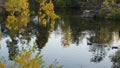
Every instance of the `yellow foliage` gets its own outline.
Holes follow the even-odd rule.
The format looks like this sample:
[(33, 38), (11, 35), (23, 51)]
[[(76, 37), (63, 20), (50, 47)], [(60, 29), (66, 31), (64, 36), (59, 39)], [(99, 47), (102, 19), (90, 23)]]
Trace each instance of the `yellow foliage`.
[(14, 13), (16, 11), (20, 12), (20, 7), (18, 7), (18, 2), (19, 4), (18, 0), (7, 0), (6, 4), (5, 2), (5, 7), (8, 12), (13, 12)]
[(29, 5), (28, 0), (7, 0), (6, 4), (5, 2), (5, 7), (8, 12), (21, 12), (23, 10), (27, 9)]
[(25, 51), (23, 54), (22, 52), (17, 55), (15, 60), (16, 62), (16, 66), (19, 65), (19, 68), (40, 68), (43, 64), (43, 62), (41, 58), (39, 52), (35, 57), (31, 57), (32, 55), (32, 50), (28, 51)]
[[(41, 55), (39, 51), (36, 52), (35, 48), (36, 49), (36, 45), (32, 47), (29, 47), (28, 45), (28, 49), (23, 48), (21, 52), (20, 50), (18, 54), (17, 53), (15, 58), (14, 61), (15, 61), (14, 64), (11, 65), (10, 68), (44, 68), (44, 63), (42, 59)], [(0, 68), (6, 68), (6, 62), (5, 61), (1, 62), (3, 61), (0, 61)], [(56, 65), (55, 63), (56, 67), (50, 67), (51, 68), (63, 68), (61, 66), (57, 66), (57, 63)], [(51, 66), (53, 64), (49, 65)], [(33, 56), (34, 53), (34, 58)]]
[(18, 5), (24, 10), (27, 8), (28, 8), (29, 5), (28, 0), (17, 0), (19, 1)]
[(0, 40), (2, 40), (3, 36), (1, 32), (0, 33)]
[(45, 27), (47, 22), (46, 19), (44, 19), (43, 18), (42, 23)]
[[(30, 16), (29, 9), (29, 5), (28, 0), (7, 0), (6, 4), (5, 2), (5, 7), (8, 12), (9, 12), (9, 15), (7, 17), (7, 22), (6, 20), (7, 24), (6, 22), (6, 27), (11, 30), (17, 30), (22, 27), (26, 26), (29, 20), (29, 14)], [(17, 12), (17, 16), (16, 14)]]
[[(52, 0), (49, 1), (49, 3), (46, 2), (46, 0), (40, 0), (40, 10), (39, 13), (41, 22), (40, 20), (40, 22), (45, 26), (47, 25), (44, 23), (47, 23), (47, 19), (51, 20), (48, 22), (52, 23), (52, 28), (53, 26), (53, 24), (56, 18), (57, 18), (59, 17), (55, 14), (54, 10), (54, 6), (52, 2)], [(45, 21), (45, 19), (46, 19), (46, 20)]]
[(6, 68), (6, 61), (2, 58), (1, 57), (0, 64), (0, 68)]
[(6, 63), (4, 62), (5, 63), (0, 63), (0, 68), (6, 68)]
[(66, 47), (70, 46), (70, 44), (72, 41), (72, 35), (71, 30), (69, 26), (70, 25), (65, 25), (62, 30), (63, 30), (62, 33), (63, 31), (63, 35), (61, 41), (64, 47)]
[[(7, 28), (11, 30), (12, 29), (11, 24), (15, 25), (14, 24), (18, 24), (16, 23), (17, 22), (17, 18), (13, 15), (7, 17), (7, 23), (6, 26)], [(13, 23), (15, 23), (13, 24)], [(16, 28), (16, 27), (15, 27)]]

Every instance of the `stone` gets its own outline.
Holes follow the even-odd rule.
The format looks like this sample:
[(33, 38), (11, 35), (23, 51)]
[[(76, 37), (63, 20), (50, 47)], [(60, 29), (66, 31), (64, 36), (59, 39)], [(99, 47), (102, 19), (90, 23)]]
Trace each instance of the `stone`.
[(87, 18), (91, 18), (95, 17), (95, 13), (94, 10), (84, 10), (82, 16), (80, 17)]

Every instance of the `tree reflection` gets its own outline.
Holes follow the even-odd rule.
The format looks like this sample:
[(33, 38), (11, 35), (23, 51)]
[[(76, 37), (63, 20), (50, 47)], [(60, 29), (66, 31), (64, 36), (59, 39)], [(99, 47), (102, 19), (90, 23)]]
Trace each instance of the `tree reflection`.
[[(6, 41), (8, 49), (9, 55), (9, 59), (11, 60), (15, 60), (19, 65), (20, 63), (20, 67), (27, 67), (29, 68), (29, 65), (32, 65), (33, 68), (35, 68), (33, 67), (38, 68), (40, 67), (35, 67), (35, 66), (39, 66), (43, 63), (40, 56), (39, 57), (40, 53), (39, 55), (40, 52), (37, 54), (35, 58), (31, 59), (31, 50), (30, 53), (26, 50), (23, 49), (22, 48), (24, 48), (29, 50), (29, 48), (27, 48), (31, 45), (29, 44), (32, 39), (33, 35), (36, 37), (36, 43), (39, 49), (42, 49), (48, 41), (49, 35), (52, 30), (52, 28), (54, 28), (55, 19), (59, 17), (55, 14), (54, 9), (54, 7), (52, 1), (53, 0), (35, 0), (34, 2), (38, 4), (36, 5), (40, 5), (37, 8), (39, 7), (39, 11), (38, 9), (36, 10), (34, 9), (34, 5), (29, 5), (29, 1), (30, 3), (31, 4), (33, 0), (7, 0), (5, 4), (5, 7), (8, 14), (6, 21), (6, 23), (5, 25), (8, 30), (9, 35), (10, 33), (11, 41), (9, 40)], [(36, 11), (37, 14), (38, 12), (37, 19), (37, 25), (36, 27), (36, 22), (32, 22), (32, 24), (30, 20), (29, 21), (30, 14), (30, 10), (32, 11)], [(51, 67), (55, 67), (57, 68), (57, 66), (51, 64), (50, 67), (51, 68)], [(19, 47), (22, 43), (23, 47)], [(0, 33), (0, 40), (2, 35)], [(26, 44), (27, 46), (27, 47), (25, 46)], [(37, 49), (36, 46), (35, 48)], [(26, 51), (28, 52), (23, 52)], [(20, 50), (22, 49), (22, 51)], [(28, 41), (25, 41), (26, 40)]]
[[(103, 60), (107, 53), (110, 49), (112, 47), (114, 47), (110, 45), (114, 44), (112, 43), (118, 41), (119, 36), (119, 32), (118, 34), (120, 28), (117, 26), (118, 24), (116, 26), (115, 22), (114, 25), (109, 24), (109, 21), (107, 21), (106, 24), (102, 23), (99, 23), (99, 28), (96, 32), (95, 30), (95, 35), (92, 36), (88, 38), (88, 44), (90, 48), (90, 52), (93, 52), (93, 58), (90, 60), (93, 62), (99, 62)], [(115, 35), (113, 34), (115, 31)]]
[(52, 0), (47, 0), (49, 1), (43, 0), (38, 1), (40, 4), (40, 6), (38, 14), (38, 19), (37, 17), (39, 25), (38, 28), (38, 33), (37, 37), (36, 42), (38, 46), (38, 48), (42, 49), (48, 41), (49, 35), (50, 33), (54, 27), (55, 21), (58, 17), (55, 13), (54, 10), (54, 6), (52, 2)]
[[(38, 19), (40, 19), (39, 22), (39, 28), (40, 26), (39, 30), (40, 28), (39, 32), (40, 30), (39, 34), (43, 34), (44, 35), (39, 35), (38, 39), (43, 41), (39, 42), (40, 47), (41, 46), (40, 48), (45, 45), (45, 44), (47, 41), (49, 33), (48, 33), (51, 28), (54, 27), (55, 20), (58, 16), (54, 13), (54, 8), (53, 4), (51, 0), (48, 2), (45, 0), (39, 0), (41, 1), (37, 0), (35, 1), (31, 0), (31, 1), (25, 0), (16, 1), (14, 0), (9, 0), (5, 3), (5, 7), (8, 13), (9, 13), (7, 17), (6, 26), (9, 30), (9, 33), (12, 39), (12, 41), (14, 37), (19, 35), (20, 34), (28, 34), (24, 32), (28, 31), (26, 29), (26, 27), (30, 28), (28, 26), (30, 12), (29, 9), (30, 8), (31, 11), (36, 11), (39, 15), (38, 14)], [(40, 9), (38, 13), (38, 10), (34, 10), (33, 7), (35, 6)], [(47, 26), (47, 24), (49, 24), (50, 22), (50, 28), (48, 28), (42, 26)], [(32, 4), (32, 2), (34, 3), (38, 3), (36, 4), (38, 5)], [(30, 6), (29, 7), (29, 2), (30, 2)], [(44, 24), (44, 25), (41, 25), (41, 23)], [(45, 24), (45, 22), (49, 22), (47, 23)], [(49, 20), (49, 21), (46, 20), (50, 19)], [(38, 7), (36, 6), (39, 5)], [(37, 22), (32, 22), (35, 23)], [(45, 18), (44, 16), (45, 14)]]
[[(12, 42), (9, 41), (7, 41), (7, 45), (9, 50), (9, 55), (11, 60), (12, 60), (12, 58), (14, 58), (14, 57), (19, 52), (19, 49), (18, 49), (19, 47), (17, 45), (19, 43), (17, 42), (18, 40), (15, 39), (15, 38), (18, 38), (19, 36), (23, 36), (21, 38), (19, 38), (20, 40), (24, 40), (24, 39), (27, 40), (27, 43), (29, 43), (29, 41), (31, 40), (31, 37), (32, 37), (31, 34), (35, 35), (36, 38), (36, 44), (37, 44), (37, 46), (39, 49), (42, 49), (46, 44), (48, 41), (50, 35), (50, 32), (52, 32), (53, 29), (55, 25), (55, 19), (57, 19), (59, 17), (55, 14), (55, 12), (54, 12), (54, 7), (52, 2), (52, 0), (35, 0), (35, 1), (32, 0), (29, 0), (30, 3), (32, 4), (32, 2), (34, 2), (34, 5), (31, 5), (31, 6), (35, 6), (36, 3), (37, 3), (37, 5), (39, 5), (37, 8), (39, 7), (39, 10), (37, 9), (35, 10), (34, 7), (31, 8), (31, 7), (28, 7), (29, 3), (28, 3), (28, 0), (19, 0), (19, 1), (16, 1), (14, 2), (14, 0), (8, 0), (5, 6), (6, 6), (6, 9), (8, 11), (8, 16), (7, 16), (6, 26), (9, 29), (9, 34), (10, 34), (12, 41)], [(89, 37), (87, 37), (87, 42), (89, 43), (90, 46), (89, 47), (90, 47), (89, 51), (92, 52), (93, 56), (92, 55), (91, 62), (95, 62), (98, 63), (104, 59), (107, 53), (109, 51), (109, 46), (105, 44), (110, 44), (111, 42), (113, 42), (113, 38), (112, 37), (113, 37), (113, 35), (112, 32), (115, 32), (117, 35), (120, 35), (119, 33), (120, 33), (120, 28), (118, 24), (112, 23), (112, 25), (110, 25), (110, 23), (104, 22), (102, 21), (102, 25), (101, 22), (98, 21), (93, 21), (93, 20), (82, 20), (82, 19), (80, 19), (80, 17), (79, 17), (80, 15), (72, 16), (72, 13), (69, 14), (68, 15), (65, 15), (63, 14), (63, 16), (61, 16), (61, 19), (59, 19), (59, 21), (60, 23), (57, 23), (56, 27), (55, 27), (57, 29), (57, 26), (58, 26), (58, 28), (60, 28), (62, 34), (61, 42), (62, 42), (63, 46), (67, 47), (67, 46), (70, 46), (70, 44), (75, 43), (76, 45), (82, 44), (80, 42), (82, 42), (83, 41), (83, 39), (86, 39), (86, 35), (89, 35)], [(37, 22), (36, 21), (33, 21), (33, 22), (29, 21), (29, 15), (30, 15), (30, 11), (29, 11), (29, 8), (30, 8), (31, 11), (36, 11), (36, 13), (38, 13), (38, 15), (35, 16), (37, 21)], [(94, 35), (90, 35), (88, 34), (89, 33), (93, 32), (94, 33)], [(0, 40), (2, 35), (0, 34)], [(28, 22), (30, 22), (29, 25)], [(85, 33), (85, 32), (88, 32), (88, 33)], [(12, 5), (11, 3), (13, 3)], [(12, 6), (11, 8), (10, 6)], [(23, 5), (24, 5), (24, 8)]]
[[(25, 46), (21, 46), (22, 50), (19, 50), (15, 56), (13, 60), (15, 62), (12, 64), (8, 66), (11, 68), (18, 68), (16, 67), (23, 68), (45, 68), (44, 65), (45, 62), (43, 60), (39, 50), (37, 49), (36, 45), (32, 45), (34, 46), (27, 46), (27, 50), (26, 48), (23, 47)], [(48, 68), (62, 68), (63, 66), (58, 64), (58, 63), (55, 59), (55, 62), (49, 65)], [(3, 59), (1, 60), (0, 59), (0, 67), (4, 68), (7, 67), (7, 62), (6, 61), (2, 61), (3, 60), (5, 59)]]
[[(68, 17), (62, 17), (61, 19), (59, 19), (59, 24), (56, 25), (57, 26), (58, 25), (58, 28), (60, 28), (62, 32), (62, 38), (61, 38), (61, 41), (64, 46), (66, 47), (66, 46), (69, 46), (71, 43), (79, 43), (79, 34), (80, 34), (80, 31), (78, 26), (79, 24), (78, 23), (77, 24), (76, 23), (72, 24), (71, 22), (72, 22), (72, 19), (68, 16)], [(57, 32), (58, 30), (56, 30)], [(73, 20), (74, 21), (74, 20)], [(76, 26), (75, 25), (76, 25)], [(56, 28), (57, 29), (57, 28)], [(75, 30), (75, 31), (74, 31)]]
[(112, 64), (113, 62), (112, 68), (120, 68), (120, 50), (118, 50), (115, 54), (110, 57)]
[(64, 47), (65, 45), (65, 47), (70, 45), (72, 40), (71, 33), (72, 35), (70, 27), (68, 24), (65, 24), (62, 29), (62, 32), (63, 36), (61, 40), (61, 41), (63, 45)]
[[(86, 20), (80, 19), (79, 14), (75, 15), (75, 13), (73, 16), (73, 12), (65, 11), (61, 11), (63, 12), (59, 15), (61, 15), (61, 19), (59, 19), (60, 25), (58, 24), (63, 31), (66, 31), (63, 29), (69, 27), (68, 30), (68, 31), (70, 30), (69, 34), (70, 32), (71, 34), (71, 41), (69, 42), (76, 43), (78, 45), (83, 39), (84, 37), (85, 39), (85, 32), (84, 34), (85, 30), (87, 33), (88, 31), (91, 32), (91, 30), (94, 34), (94, 35), (87, 38), (90, 43), (91, 41), (91, 45), (92, 43), (103, 44), (111, 44), (109, 43), (113, 42), (113, 38), (112, 38), (114, 30), (116, 33), (116, 31), (119, 32), (119, 26), (117, 25), (120, 25), (120, 24), (117, 24), (117, 22), (113, 21), (115, 22), (111, 21), (101, 21), (99, 20), (85, 19)], [(68, 25), (65, 27), (63, 26)], [(59, 10), (58, 13), (60, 12)], [(69, 35), (68, 33), (67, 35)], [(67, 29), (66, 30), (67, 32)]]
[(110, 48), (103, 45), (101, 45), (93, 44), (95, 45), (91, 45), (89, 49), (90, 53), (91, 51), (93, 55), (92, 54), (91, 62), (92, 62), (98, 63), (103, 60), (107, 54), (107, 53), (110, 49)]
[(63, 45), (67, 45), (67, 46), (71, 44), (72, 43), (76, 43), (74, 44), (78, 45), (82, 42), (85, 37), (85, 35), (84, 31), (89, 30), (95, 30), (93, 29), (97, 27), (94, 27), (94, 24), (87, 22), (81, 19), (80, 20), (78, 15), (78, 17), (74, 16), (76, 17), (69, 16), (73, 14), (72, 13), (69, 15), (68, 16), (66, 12), (66, 15), (61, 16), (61, 19), (59, 19), (59, 24), (56, 25), (57, 26), (58, 25), (58, 29), (59, 27), (62, 31), (62, 35), (63, 35), (61, 40)]
[(112, 32), (111, 31), (110, 27), (106, 25), (100, 25), (99, 24), (98, 29), (99, 30), (95, 31), (95, 36), (90, 37), (88, 40), (93, 43), (103, 44), (108, 43), (111, 41)]
[(17, 41), (15, 38), (13, 41), (12, 39), (12, 42), (8, 40), (6, 41), (8, 49), (9, 57), (10, 61), (11, 60), (15, 59), (15, 57), (19, 50), (18, 48)]
[(0, 24), (0, 40), (2, 40), (3, 36), (2, 28)]
[(30, 43), (33, 43), (32, 40), (34, 41), (34, 37), (36, 33), (36, 30), (32, 28), (34, 27), (30, 27), (26, 26), (29, 28), (25, 29), (23, 28), (19, 29), (19, 33), (17, 33), (11, 30), (11, 33), (13, 33), (13, 35), (10, 34), (10, 39), (12, 40), (8, 40), (6, 41), (8, 49), (9, 54), (9, 58), (10, 60), (14, 60), (17, 53), (19, 52), (20, 48), (20, 47), (18, 46), (23, 45), (25, 48), (27, 44), (28, 47)]
[(49, 36), (50, 32), (50, 28), (49, 27), (45, 27), (41, 25), (40, 24), (37, 37), (36, 42), (38, 46), (38, 48), (42, 49), (48, 41)]
[[(64, 46), (67, 46), (73, 43), (74, 44), (80, 44), (80, 40), (81, 41), (86, 38), (87, 38), (87, 42), (89, 46), (89, 50), (92, 54), (92, 57), (90, 61), (93, 62), (98, 63), (102, 61), (103, 61), (103, 60), (112, 46), (111, 46), (115, 41), (118, 42), (119, 38), (119, 32), (120, 28), (119, 26), (120, 24), (117, 24), (120, 22), (104, 21), (88, 20), (76, 19), (80, 17), (75, 17), (71, 16), (72, 12), (71, 14), (64, 13), (66, 14), (61, 15), (63, 14), (60, 14), (62, 18), (60, 19), (59, 20), (59, 24), (57, 24), (60, 29), (61, 29), (62, 33), (62, 37), (61, 41)], [(114, 32), (115, 34), (115, 35), (113, 34)], [(63, 44), (65, 43), (66, 45)], [(78, 16), (77, 14), (76, 16)], [(57, 27), (56, 29), (58, 29)], [(85, 33), (86, 32), (88, 33)]]

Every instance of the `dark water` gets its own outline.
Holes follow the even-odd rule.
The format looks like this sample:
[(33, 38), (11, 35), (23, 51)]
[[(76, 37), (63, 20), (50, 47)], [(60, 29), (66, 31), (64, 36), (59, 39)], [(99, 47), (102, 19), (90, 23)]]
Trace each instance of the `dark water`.
[(34, 25), (26, 29), (26, 32), (22, 34), (16, 34), (14, 37), (9, 34), (9, 32), (3, 32), (5, 31), (1, 23), (1, 30), (4, 30), (0, 32), (1, 37), (0, 44), (1, 48), (0, 49), (0, 57), (4, 57), (7, 61), (8, 62), (7, 66), (8, 66), (14, 62), (12, 58), (10, 57), (14, 57), (16, 53), (22, 50), (22, 46), (23, 47), (27, 49), (28, 46), (34, 46), (34, 44), (36, 44), (38, 49), (42, 50), (41, 51), (42, 58), (45, 62), (45, 67), (46, 67), (51, 64), (54, 60), (57, 60), (61, 66), (62, 64), (63, 66), (63, 68), (114, 68), (119, 68), (120, 60), (119, 62), (120, 54), (120, 22), (118, 21), (111, 21), (107, 20), (105, 21), (101, 20), (83, 19), (80, 17), (80, 13), (79, 11), (67, 10), (60, 10), (62, 11), (57, 11), (57, 13), (60, 17), (61, 18), (57, 20), (53, 29), (52, 29), (48, 27), (43, 27), (41, 26), (38, 28)]

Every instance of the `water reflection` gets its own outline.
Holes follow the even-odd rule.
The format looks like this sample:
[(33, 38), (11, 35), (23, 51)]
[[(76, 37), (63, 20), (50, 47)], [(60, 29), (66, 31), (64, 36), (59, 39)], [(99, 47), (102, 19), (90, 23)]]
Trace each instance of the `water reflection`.
[(12, 42), (8, 41), (6, 41), (8, 49), (9, 57), (10, 60), (14, 60), (16, 55), (19, 51), (17, 43), (17, 40), (12, 40)]
[(89, 51), (92, 52), (93, 56), (92, 54), (91, 62), (99, 63), (100, 62), (105, 58), (107, 54), (110, 49), (110, 48), (103, 45), (99, 45), (95, 44), (90, 46), (89, 47)]
[(111, 62), (113, 63), (112, 68), (120, 68), (120, 60), (119, 62), (120, 54), (120, 50), (118, 50), (114, 55), (110, 56)]
[(50, 27), (45, 27), (41, 25), (40, 25), (38, 30), (38, 34), (40, 34), (35, 37), (37, 37), (36, 42), (38, 46), (38, 48), (42, 49), (46, 44), (48, 41), (49, 36), (50, 32)]
[[(108, 61), (106, 64), (108, 63), (108, 64), (110, 63), (109, 60), (105, 58), (107, 57), (108, 58), (109, 53), (113, 50), (116, 49), (116, 50), (120, 48), (120, 26), (119, 22), (113, 21), (103, 21), (88, 19), (81, 19), (79, 14), (72, 14), (73, 12), (68, 14), (64, 12), (63, 13), (65, 14), (60, 14), (58, 11), (58, 15), (62, 16), (61, 17), (60, 19), (56, 20), (56, 24), (55, 22), (52, 28), (50, 23), (46, 24), (46, 26), (41, 25), (43, 24), (38, 24), (39, 20), (36, 25), (35, 22), (37, 21), (33, 21), (36, 16), (38, 20), (38, 16), (39, 15), (32, 17), (31, 15), (31, 19), (27, 26), (23, 28), (20, 28), (17, 33), (15, 31), (9, 32), (4, 26), (6, 25), (2, 24), (1, 23), (0, 36), (0, 41), (5, 39), (6, 37), (10, 37), (10, 39), (5, 40), (4, 45), (8, 46), (7, 47), (9, 55), (9, 60), (7, 61), (13, 61), (15, 58), (16, 54), (22, 50), (22, 47), (26, 49), (35, 45), (37, 46), (36, 49), (37, 50), (45, 51), (43, 58), (48, 52), (50, 54), (48, 54), (47, 58), (52, 56), (56, 56), (59, 54), (61, 57), (58, 57), (58, 59), (62, 57), (60, 60), (65, 59), (69, 59), (72, 61), (77, 61), (74, 63), (70, 62), (74, 65), (73, 66), (79, 62), (81, 64), (85, 64), (85, 63), (89, 65), (89, 64), (95, 68), (95, 65), (98, 65), (92, 63), (97, 63), (103, 66), (101, 61), (106, 62), (104, 61)], [(112, 59), (111, 57), (111, 61), (113, 62), (113, 68), (119, 67), (118, 64), (117, 58), (115, 58), (114, 59), (114, 55)], [(77, 49), (76, 50), (70, 50), (68, 53), (67, 49), (71, 49), (73, 48)], [(51, 52), (55, 54), (52, 54), (48, 51), (45, 50), (49, 50), (49, 48), (51, 48), (50, 51)], [(57, 53), (54, 53), (54, 51), (56, 48), (58, 51)], [(68, 66), (68, 67), (72, 65), (67, 65), (67, 63), (63, 62), (64, 63), (65, 63), (64, 65)], [(74, 52), (78, 55), (72, 56), (72, 54), (74, 54)], [(84, 61), (83, 60), (84, 57), (88, 57)], [(120, 55), (117, 53), (116, 52), (115, 56), (116, 57), (116, 55)], [(85, 56), (83, 57), (82, 56), (85, 52)], [(71, 59), (71, 57), (72, 57), (75, 59)], [(79, 61), (77, 60), (77, 59), (81, 59)], [(3, 45), (1, 46), (2, 48), (3, 46)], [(81, 61), (83, 61), (84, 62), (80, 62)], [(68, 48), (63, 48), (66, 47)], [(81, 53), (79, 52), (82, 51)], [(66, 54), (67, 56), (65, 56)], [(76, 56), (77, 58), (76, 60)], [(55, 57), (54, 59), (56, 59)], [(49, 59), (45, 59), (47, 60)], [(47, 62), (49, 61), (45, 61)], [(109, 66), (111, 66), (110, 64)], [(73, 15), (75, 16), (72, 16)], [(54, 36), (55, 35), (57, 36)], [(54, 38), (55, 37), (57, 38)]]
[(119, 48), (119, 43), (120, 45), (119, 41), (120, 37), (118, 36), (120, 36), (119, 32), (120, 34), (120, 29), (119, 24), (120, 26), (119, 22), (115, 21), (101, 21), (93, 20), (85, 19), (87, 20), (77, 19), (80, 18), (79, 15), (76, 15), (76, 17), (72, 16), (69, 14), (64, 15), (60, 14), (62, 18), (62, 19), (59, 20), (60, 24), (60, 29), (61, 27), (63, 37), (62, 37), (61, 41), (62, 39), (63, 46), (69, 45), (70, 47), (71, 43), (78, 45), (82, 43), (79, 42), (83, 42), (84, 38), (86, 38), (85, 36), (88, 35), (87, 37), (87, 44), (89, 47), (89, 52), (92, 52), (92, 57), (90, 61), (93, 62), (98, 63), (102, 61), (107, 55), (110, 50), (114, 48)]
[(93, 43), (102, 44), (106, 44), (110, 43), (109, 44), (113, 42), (113, 33), (117, 34), (114, 36), (118, 36), (117, 38), (119, 38), (119, 35), (120, 30), (119, 26), (119, 22), (105, 21), (99, 21), (95, 20), (97, 21), (93, 20), (94, 21), (87, 20), (77, 19), (80, 17), (73, 17), (69, 15), (64, 15), (60, 21), (61, 25), (61, 29), (64, 31), (66, 31), (62, 33), (64, 34), (67, 30), (71, 32), (68, 33), (71, 34), (73, 38), (71, 38), (73, 43), (74, 41), (75, 43), (75, 39), (77, 44), (79, 39), (77, 39), (85, 34), (86, 33), (82, 33), (85, 31), (89, 32), (90, 34), (91, 32), (90, 37), (87, 38), (90, 45), (91, 42), (91, 44)]

